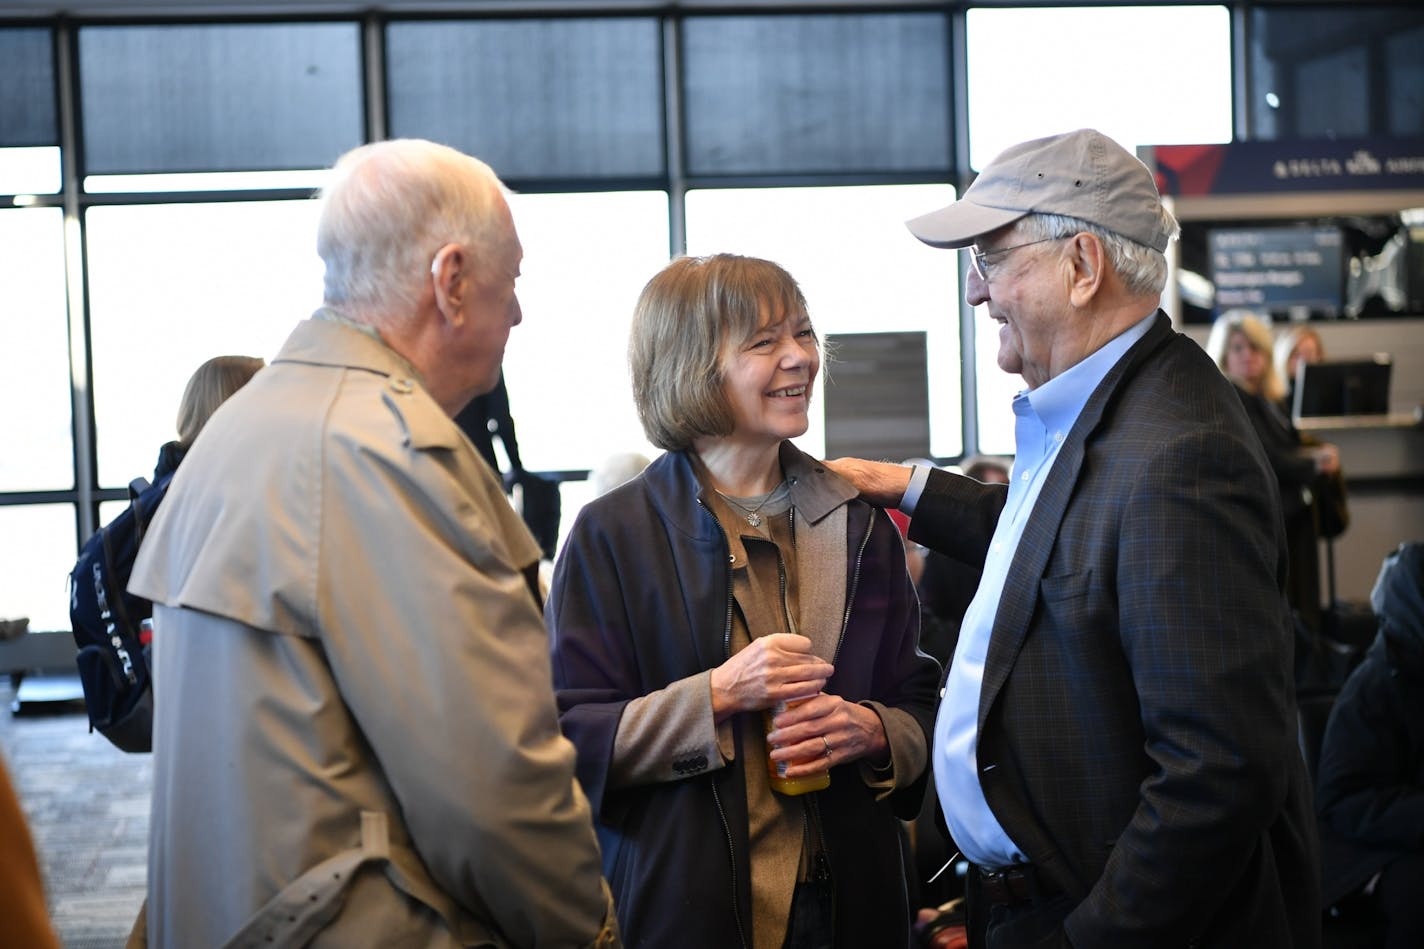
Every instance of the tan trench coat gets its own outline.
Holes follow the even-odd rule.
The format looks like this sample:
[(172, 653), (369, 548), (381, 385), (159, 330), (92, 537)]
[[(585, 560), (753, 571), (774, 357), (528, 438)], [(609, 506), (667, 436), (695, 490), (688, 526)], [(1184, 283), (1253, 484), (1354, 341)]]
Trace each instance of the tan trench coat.
[(540, 549), (508, 504), (494, 475), (400, 357), (371, 335), (337, 322), (315, 318), (299, 324), (273, 363), (216, 413), (186, 458), (144, 542), (131, 586), (155, 602), (155, 773), (149, 861), (148, 937), (150, 947), (271, 945), (358, 946), (575, 946), (617, 943), (587, 802), (573, 778), (574, 753), (556, 723), (545, 628), (526, 576)]

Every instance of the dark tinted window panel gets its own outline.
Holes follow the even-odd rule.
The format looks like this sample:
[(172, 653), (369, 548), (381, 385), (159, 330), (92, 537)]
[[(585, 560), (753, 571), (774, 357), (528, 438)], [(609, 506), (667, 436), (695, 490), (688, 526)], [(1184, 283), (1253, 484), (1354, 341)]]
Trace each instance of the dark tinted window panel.
[(559, 179), (658, 176), (664, 172), (661, 49), (658, 22), (651, 18), (570, 19), (456, 22), (395, 22), (387, 28), (388, 95), (392, 135), (431, 138), (480, 157), (505, 179)]
[(1419, 135), (1424, 118), (1424, 10), (1415, 5), (1385, 6), (1353, 5), (1328, 7), (1257, 7), (1252, 11), (1251, 108), (1253, 136), (1260, 138), (1303, 138)]
[(692, 17), (685, 22), (684, 55), (688, 167), (692, 174), (852, 173), (948, 169), (951, 160), (948, 48), (945, 18), (938, 14)]
[(1387, 44), (1387, 73), (1398, 92), (1391, 96), (1389, 107), (1389, 130), (1392, 135), (1410, 137), (1424, 136), (1424, 22), (1419, 27), (1392, 37)]
[(358, 26), (354, 23), (125, 27), (86, 27), (79, 32), (86, 172), (90, 174), (280, 170), (325, 167), (364, 138)]
[(55, 104), (53, 57), (50, 32), (43, 28), (0, 29), (0, 147), (20, 147), (51, 146), (58, 144)]

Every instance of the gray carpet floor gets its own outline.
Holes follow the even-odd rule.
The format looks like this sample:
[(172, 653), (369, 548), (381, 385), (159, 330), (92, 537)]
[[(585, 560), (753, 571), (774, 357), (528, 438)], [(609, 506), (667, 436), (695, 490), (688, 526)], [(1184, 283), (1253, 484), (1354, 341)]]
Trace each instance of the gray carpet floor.
[(90, 734), (82, 703), (63, 702), (27, 703), (17, 715), (10, 710), (16, 691), (8, 676), (0, 676), (0, 749), (30, 824), (44, 874), (52, 921), (65, 949), (112, 949), (123, 946), (145, 893), (147, 833), (152, 776), (151, 756), (121, 753), (97, 733)]

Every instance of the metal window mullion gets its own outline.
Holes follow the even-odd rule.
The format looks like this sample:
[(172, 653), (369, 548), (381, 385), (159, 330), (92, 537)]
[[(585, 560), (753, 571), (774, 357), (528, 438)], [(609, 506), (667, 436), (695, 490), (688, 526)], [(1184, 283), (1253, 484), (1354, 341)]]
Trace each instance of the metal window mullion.
[[(970, 143), (968, 113), (967, 16), (965, 7), (957, 6), (949, 12), (951, 121), (953, 130), (953, 166), (951, 173), (957, 196), (962, 194), (971, 181)], [(966, 457), (980, 452), (977, 379), (977, 346), (974, 310), (967, 302), (963, 290), (968, 278), (969, 266), (964, 254), (955, 253), (959, 291), (956, 303), (959, 317), (961, 411), (962, 437), (961, 452)]]
[(367, 143), (382, 141), (389, 137), (389, 124), (386, 74), (385, 19), (373, 11), (362, 19), (364, 97), (366, 124), (366, 139)]
[(685, 130), (684, 126), (681, 65), (682, 53), (682, 17), (668, 14), (662, 18), (665, 157), (669, 197), (669, 245), (670, 257), (676, 257), (686, 253), (686, 210), (687, 174), (685, 166)]
[(55, 73), (57, 86), (62, 182), (63, 236), (70, 370), (75, 499), (78, 509), (76, 544), (81, 544), (96, 528), (96, 506), (97, 470), (93, 399), (92, 348), (87, 297), (87, 271), (81, 203), (81, 167), (77, 64), (77, 32), (67, 21), (59, 20), (54, 28)]

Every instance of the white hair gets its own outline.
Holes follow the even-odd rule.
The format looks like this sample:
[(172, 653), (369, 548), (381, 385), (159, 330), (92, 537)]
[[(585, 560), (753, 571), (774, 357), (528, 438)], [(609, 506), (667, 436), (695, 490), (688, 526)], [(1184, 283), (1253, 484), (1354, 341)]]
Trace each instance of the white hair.
[[(1165, 255), (1161, 252), (1092, 223), (1073, 217), (1054, 214), (1032, 213), (1017, 221), (1019, 232), (1032, 239), (1044, 239), (1066, 237), (1085, 231), (1094, 235), (1103, 243), (1110, 264), (1121, 279), (1129, 292), (1135, 295), (1160, 296), (1166, 284), (1168, 269)], [(1163, 227), (1172, 239), (1179, 235), (1180, 227), (1171, 212), (1159, 206)]]
[(472, 248), (477, 257), (511, 237), (503, 226), (504, 186), (487, 164), (447, 146), (419, 139), (398, 139), (360, 146), (344, 154), (333, 168), (331, 179), (320, 194), (323, 205), (318, 227), (317, 250), (325, 265), (324, 304), (355, 321), (379, 327), (412, 314), (429, 279), (434, 254), (447, 243), (460, 243)]
[(594, 490), (595, 496), (601, 496), (635, 477), (650, 464), (650, 460), (641, 453), (633, 452), (613, 454), (606, 458), (596, 467), (590, 471), (589, 480)]

